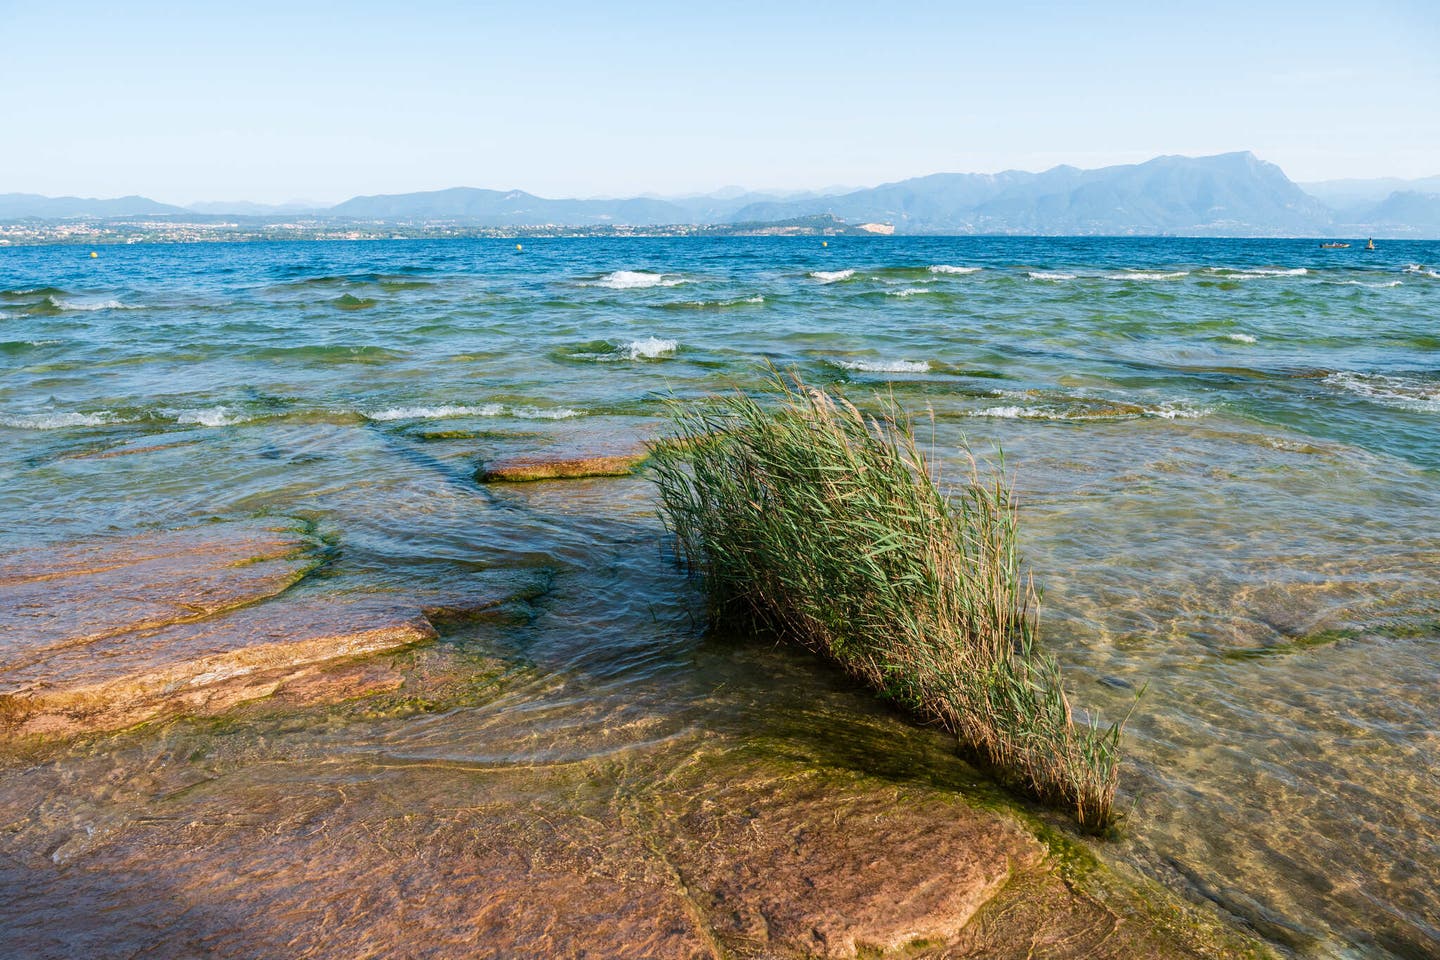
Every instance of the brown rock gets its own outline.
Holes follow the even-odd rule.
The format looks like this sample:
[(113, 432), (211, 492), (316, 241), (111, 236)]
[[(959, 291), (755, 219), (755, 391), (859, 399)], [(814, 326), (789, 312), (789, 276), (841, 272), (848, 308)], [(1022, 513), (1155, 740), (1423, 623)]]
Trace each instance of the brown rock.
[(29, 550), (0, 557), (0, 738), (113, 729), (175, 713), (212, 713), (270, 693), (331, 661), (403, 647), (436, 636), (433, 627), (414, 607), (371, 596), (318, 596), (267, 602), (296, 582), (317, 562), (312, 541), (291, 524), (230, 523), (135, 537)]
[(479, 472), (480, 482), (520, 482), (553, 479), (622, 476), (632, 473), (648, 457), (645, 451), (611, 455), (536, 455), (514, 456), (488, 462)]
[(22, 955), (278, 957), (336, 958), (405, 956), (466, 959), (523, 957), (776, 958), (875, 956), (992, 957), (1105, 960), (1237, 955), (1224, 950), (1194, 952), (1184, 939), (1135, 914), (1126, 916), (1066, 885), (1041, 843), (1006, 818), (974, 808), (953, 792), (800, 762), (766, 759), (690, 742), (662, 741), (661, 753), (533, 765), (468, 762), (410, 743), (292, 759), (286, 751), (226, 775), (153, 784), (155, 799), (127, 821), (63, 815), (53, 791), (76, 789), (46, 770), (28, 780), (40, 815), (4, 811), (16, 822), (0, 858), (0, 940)]
[(716, 781), (685, 799), (668, 840), (670, 854), (707, 915), (715, 935), (741, 953), (850, 957), (863, 950), (892, 951), (917, 942), (949, 942), (1016, 873), (1031, 870), (1043, 859), (1043, 850), (1030, 836), (939, 791), (885, 786), (858, 776), (839, 777), (830, 769), (798, 770), (788, 765), (746, 771), (715, 769)]
[(278, 594), (299, 580), (317, 561), (313, 542), (293, 524), (252, 522), (217, 524), (169, 532), (30, 549), (0, 556), (0, 658), (7, 668), (26, 661), (53, 647), (82, 643), (124, 632), (199, 619)]

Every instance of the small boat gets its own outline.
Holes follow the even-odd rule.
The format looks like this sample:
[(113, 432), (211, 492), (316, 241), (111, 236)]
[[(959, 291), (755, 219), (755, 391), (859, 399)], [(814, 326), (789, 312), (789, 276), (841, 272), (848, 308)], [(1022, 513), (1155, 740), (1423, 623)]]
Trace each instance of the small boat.
[(1367, 240), (1367, 244), (1364, 250), (1370, 251), (1374, 251), (1376, 248), (1374, 243), (1373, 238)]
[(1346, 242), (1325, 242), (1320, 244), (1321, 249), (1347, 249), (1350, 247), (1350, 243)]

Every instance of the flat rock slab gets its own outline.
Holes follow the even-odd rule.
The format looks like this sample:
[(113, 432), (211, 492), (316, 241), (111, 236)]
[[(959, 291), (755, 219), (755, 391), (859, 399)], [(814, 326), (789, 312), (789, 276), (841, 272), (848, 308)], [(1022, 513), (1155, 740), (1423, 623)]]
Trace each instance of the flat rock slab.
[(23, 956), (282, 958), (426, 957), (434, 960), (525, 957), (746, 958), (773, 960), (870, 956), (1082, 960), (1223, 956), (1223, 951), (1200, 954), (1067, 888), (1036, 838), (1004, 818), (975, 808), (946, 791), (787, 761), (749, 759), (701, 748), (611, 761), (517, 766), (467, 763), (370, 746), (333, 756), (278, 757), (223, 774), (150, 785), (156, 799), (129, 819), (58, 816), (53, 793), (67, 789), (59, 772), (42, 771), (24, 781), (43, 817), (27, 817), (20, 802), (0, 811), (21, 826), (0, 839), (0, 940)]
[(315, 542), (294, 522), (240, 522), (211, 524), (182, 530), (29, 549), (0, 556), (0, 659), (7, 667), (30, 660), (53, 648), (84, 643), (135, 630), (195, 620), (279, 594), (304, 576), (318, 561)]
[(396, 649), (435, 637), (435, 630), (414, 604), (375, 595), (323, 595), (277, 598), (318, 562), (317, 544), (294, 523), (245, 522), (212, 524), (184, 530), (25, 551), (0, 557), (0, 738), (37, 734), (58, 735), (119, 728), (163, 715), (216, 712), (312, 676), (318, 666), (344, 658)]
[(481, 482), (523, 482), (540, 480), (616, 476), (624, 476), (634, 472), (648, 456), (647, 450), (639, 448), (617, 453), (598, 453), (594, 451), (561, 450), (539, 454), (510, 456), (487, 462), (477, 474)]
[(878, 785), (873, 780), (783, 764), (755, 767), (740, 777), (729, 757), (695, 764), (668, 785), (677, 801), (660, 821), (668, 855), (708, 919), (712, 935), (739, 955), (849, 957), (953, 940), (1014, 875), (1031, 870), (1043, 860), (1043, 849), (1029, 836), (938, 791)]

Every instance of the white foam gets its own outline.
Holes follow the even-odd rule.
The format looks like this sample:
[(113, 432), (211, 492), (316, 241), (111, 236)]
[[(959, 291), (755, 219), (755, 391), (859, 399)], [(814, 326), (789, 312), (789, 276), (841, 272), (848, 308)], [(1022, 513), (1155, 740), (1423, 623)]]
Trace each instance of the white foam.
[(19, 415), (0, 415), (0, 425), (21, 429), (46, 430), (105, 425), (124, 421), (109, 412), (100, 412), (91, 414), (75, 413), (54, 413)]
[(482, 406), (451, 405), (398, 407), (362, 414), (368, 419), (374, 421), (389, 421), (409, 419), (440, 419), (464, 416), (478, 416), (489, 417), (502, 415), (504, 408), (499, 404), (487, 404)]
[(854, 276), (856, 271), (853, 269), (846, 269), (837, 271), (813, 271), (808, 274), (809, 277), (823, 283), (832, 283), (849, 279)]
[(184, 424), (196, 424), (208, 427), (219, 427), (245, 422), (250, 418), (236, 414), (232, 414), (225, 406), (217, 406), (209, 409), (180, 411), (176, 416), (177, 423)]
[(1228, 278), (1238, 279), (1301, 276), (1308, 275), (1309, 269), (1302, 267), (1296, 268), (1241, 268), (1237, 269), (1225, 268), (1210, 268), (1209, 272)]
[(631, 360), (648, 359), (655, 359), (668, 355), (672, 355), (678, 348), (678, 341), (671, 339), (662, 339), (651, 336), (643, 339), (632, 341), (625, 346), (624, 351)]
[(972, 412), (970, 416), (1008, 419), (1026, 419), (1056, 421), (1120, 420), (1133, 418), (1192, 419), (1207, 416), (1212, 412), (1211, 408), (1196, 408), (1177, 401), (1166, 401), (1156, 406), (1140, 408), (1134, 412), (1087, 412), (1082, 409), (1071, 412), (1055, 407), (1010, 405), (996, 406)]
[(536, 419), (555, 420), (572, 418), (584, 415), (580, 411), (568, 408), (539, 408), (532, 406), (508, 407), (508, 416), (524, 419)]
[(1024, 407), (1012, 405), (993, 407), (973, 412), (971, 416), (991, 417), (1009, 419), (1026, 419), (1030, 418), (1043, 419), (1049, 419), (1050, 415), (1045, 411), (1035, 407)]
[(860, 360), (856, 361), (842, 360), (834, 360), (835, 365), (848, 370), (859, 372), (884, 373), (927, 373), (932, 369), (928, 361), (895, 360), (891, 361), (874, 361)]
[(1347, 285), (1378, 289), (1387, 288), (1391, 288), (1402, 285), (1403, 281), (1398, 279), (1386, 282), (1367, 282), (1356, 280), (1348, 280), (1335, 282), (1339, 285)]
[(1207, 407), (1191, 407), (1177, 401), (1166, 401), (1156, 407), (1143, 409), (1143, 415), (1149, 417), (1157, 417), (1170, 420), (1181, 419), (1198, 419), (1209, 415), (1213, 412), (1213, 408)]
[(48, 297), (50, 301), (56, 309), (68, 311), (85, 312), (116, 309), (134, 309), (133, 305), (128, 307), (117, 300), (111, 299), (100, 301), (87, 301), (53, 297)]
[(642, 289), (660, 286), (667, 287), (677, 286), (686, 282), (683, 277), (648, 272), (620, 270), (611, 273), (585, 285), (603, 287), (610, 289)]
[(1224, 335), (1224, 339), (1238, 343), (1247, 344), (1253, 344), (1257, 342), (1257, 338), (1253, 335), (1242, 333), (1229, 333)]
[(1189, 275), (1188, 271), (1163, 272), (1143, 271), (1125, 271), (1107, 275), (1107, 279), (1123, 281), (1134, 281), (1138, 282), (1180, 280)]
[(1433, 268), (1429, 268), (1417, 263), (1407, 265), (1404, 269), (1404, 273), (1425, 276), (1432, 278), (1440, 278), (1440, 272)]
[(1048, 281), (1065, 281), (1077, 279), (1076, 275), (1067, 273), (1057, 272), (1035, 271), (1031, 271), (1026, 273), (1030, 279)]
[(967, 275), (979, 272), (984, 268), (972, 266), (961, 266), (940, 264), (928, 267), (928, 271), (934, 274), (957, 275)]
[(524, 419), (564, 419), (581, 415), (580, 411), (567, 408), (541, 408), (529, 405), (514, 407), (496, 403), (475, 406), (451, 405), (397, 407), (361, 414), (371, 421), (387, 421), (421, 419), (442, 419), (471, 416), (478, 417), (495, 417), (506, 416)]
[(766, 301), (763, 296), (758, 294), (750, 297), (715, 300), (705, 300), (679, 301), (680, 305), (698, 308), (735, 306), (745, 304), (762, 304)]
[(903, 298), (919, 294), (924, 294), (932, 292), (929, 288), (912, 287), (899, 290), (890, 291), (886, 291), (886, 295)]
[(1424, 380), (1410, 377), (1346, 372), (1337, 372), (1325, 377), (1324, 382), (1382, 405), (1415, 412), (1440, 413), (1440, 381)]

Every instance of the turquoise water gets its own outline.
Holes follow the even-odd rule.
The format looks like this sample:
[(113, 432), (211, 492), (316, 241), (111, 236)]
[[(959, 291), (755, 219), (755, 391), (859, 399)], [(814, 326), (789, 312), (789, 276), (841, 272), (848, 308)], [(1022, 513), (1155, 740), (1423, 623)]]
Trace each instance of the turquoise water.
[[(1044, 639), (1066, 666), (1079, 702), (1114, 716), (1148, 683), (1132, 723), (1122, 802), (1134, 811), (1113, 853), (1187, 896), (1208, 901), (1286, 949), (1308, 956), (1429, 956), (1440, 950), (1440, 726), (1433, 709), (1440, 678), (1440, 243), (1383, 243), (1380, 250), (1321, 251), (1313, 241), (968, 238), (721, 239), (475, 241), (156, 245), (0, 249), (0, 549), (264, 512), (312, 518), (338, 546), (327, 576), (356, 590), (453, 595), (500, 571), (541, 568), (596, 598), (584, 616), (538, 620), (508, 639), (557, 673), (584, 664), (598, 697), (631, 698), (664, 716), (655, 678), (691, 668), (702, 630), (682, 609), (687, 585), (657, 567), (658, 528), (645, 484), (623, 479), (521, 494), (480, 488), (472, 474), (482, 460), (549, 447), (616, 449), (656, 429), (666, 400), (762, 383), (769, 361), (862, 398), (883, 390), (933, 420), (937, 453), (955, 473), (962, 437), (982, 456), (1002, 447), (1021, 494), (1024, 547), (1044, 592)], [(445, 721), (455, 743), (483, 740), (460, 713)]]

